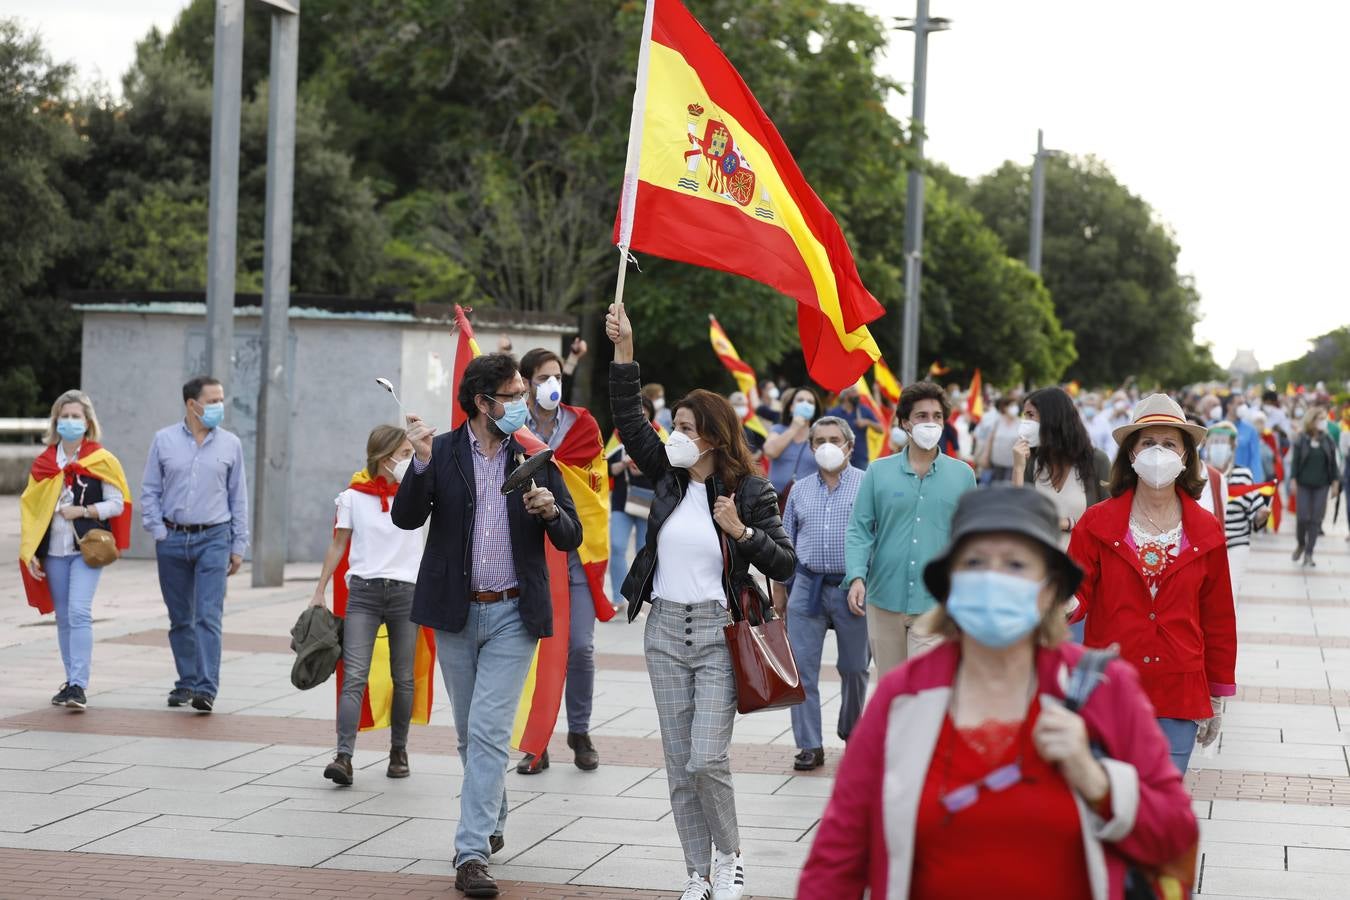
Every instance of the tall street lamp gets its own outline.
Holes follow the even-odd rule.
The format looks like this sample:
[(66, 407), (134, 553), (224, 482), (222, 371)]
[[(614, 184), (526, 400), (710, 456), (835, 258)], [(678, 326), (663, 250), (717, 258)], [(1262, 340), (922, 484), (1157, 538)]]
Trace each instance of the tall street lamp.
[(926, 82), (927, 40), (930, 32), (947, 30), (950, 26), (950, 19), (928, 17), (929, 0), (918, 0), (915, 18), (898, 20), (897, 29), (914, 32), (915, 42), (912, 122), (912, 136), (914, 155), (907, 177), (904, 247), (905, 261), (905, 300), (901, 328), (901, 378), (904, 385), (917, 381), (920, 310), (920, 280), (921, 276), (924, 197), (923, 153)]
[(1063, 155), (1062, 151), (1044, 148), (1043, 131), (1038, 129), (1037, 136), (1037, 147), (1032, 170), (1030, 228), (1028, 259), (1028, 268), (1039, 276), (1041, 270), (1044, 215), (1045, 171), (1045, 160), (1051, 157)]

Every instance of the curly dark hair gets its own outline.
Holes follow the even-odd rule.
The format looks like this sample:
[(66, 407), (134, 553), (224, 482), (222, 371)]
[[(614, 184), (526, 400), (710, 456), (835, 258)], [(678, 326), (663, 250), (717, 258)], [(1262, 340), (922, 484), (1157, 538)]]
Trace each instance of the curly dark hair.
[(930, 381), (920, 381), (904, 387), (899, 400), (897, 413), (899, 421), (908, 421), (916, 404), (923, 400), (936, 400), (940, 404), (942, 416), (942, 423), (946, 423), (951, 414), (951, 405), (947, 393), (938, 385)]
[(463, 373), (458, 390), (457, 401), (461, 409), (471, 420), (478, 412), (475, 401), (479, 395), (493, 396), (499, 387), (519, 371), (515, 357), (506, 353), (491, 353), (482, 355), (470, 361)]
[(1069, 470), (1076, 470), (1083, 485), (1088, 486), (1097, 478), (1094, 447), (1070, 395), (1060, 387), (1048, 387), (1033, 392), (1025, 398), (1025, 406), (1035, 406), (1040, 424), (1039, 446), (1031, 451), (1033, 476), (1038, 479), (1042, 473), (1047, 473), (1052, 481), (1057, 481)]

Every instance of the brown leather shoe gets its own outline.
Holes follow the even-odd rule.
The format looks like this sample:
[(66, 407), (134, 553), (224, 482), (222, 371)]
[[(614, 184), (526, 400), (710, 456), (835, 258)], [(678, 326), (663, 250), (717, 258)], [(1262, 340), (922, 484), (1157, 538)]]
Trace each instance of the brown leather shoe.
[(568, 733), (567, 744), (574, 752), (574, 762), (577, 767), (585, 771), (592, 771), (598, 768), (599, 762), (599, 756), (592, 743), (587, 733)]
[(328, 764), (324, 771), (324, 777), (329, 779), (342, 786), (350, 786), (353, 782), (353, 769), (351, 761), (351, 755), (344, 753), (337, 753), (333, 761)]
[(549, 767), (550, 764), (547, 749), (540, 755), (526, 754), (519, 762), (516, 767), (516, 773), (523, 775), (531, 775), (538, 774)]
[(497, 884), (490, 874), (484, 862), (475, 859), (466, 862), (458, 868), (456, 874), (455, 887), (469, 898), (496, 898), (499, 892)]
[(406, 748), (391, 748), (386, 775), (390, 778), (405, 778), (409, 776), (410, 770)]

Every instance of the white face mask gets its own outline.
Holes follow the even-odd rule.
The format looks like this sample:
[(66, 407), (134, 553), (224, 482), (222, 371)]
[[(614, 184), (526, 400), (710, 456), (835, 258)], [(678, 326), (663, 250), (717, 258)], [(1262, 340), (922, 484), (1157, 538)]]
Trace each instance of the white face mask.
[(901, 428), (897, 426), (891, 429), (890, 439), (892, 448), (897, 451), (903, 448), (908, 442), (909, 438), (908, 433)]
[(816, 448), (814, 452), (815, 460), (821, 470), (832, 473), (842, 468), (846, 461), (843, 450), (837, 445), (830, 443), (825, 443)]
[(552, 411), (560, 405), (561, 399), (561, 380), (555, 376), (550, 376), (547, 380), (535, 387), (535, 394), (536, 402), (542, 409)]
[(780, 396), (780, 390), (775, 386), (770, 386), (765, 393), (766, 398), (771, 402), (777, 402)]
[(747, 417), (749, 410), (748, 406), (739, 404), (734, 404), (732, 408), (736, 416), (739, 420), (743, 420)]
[(677, 468), (689, 468), (696, 464), (706, 450), (701, 453), (693, 439), (683, 432), (675, 431), (670, 436), (665, 445), (665, 450), (670, 464)]
[(926, 451), (935, 448), (942, 437), (943, 427), (940, 423), (921, 423), (912, 427), (911, 432), (914, 443), (920, 448)]
[(1232, 459), (1232, 445), (1228, 443), (1216, 443), (1208, 446), (1207, 451), (1209, 462), (1219, 469), (1224, 469)]
[(663, 395), (662, 397), (658, 397), (653, 400), (653, 406), (655, 410), (660, 411), (665, 408), (665, 401)]
[(1040, 447), (1040, 422), (1027, 419), (1019, 420), (1018, 427), (1018, 434), (1020, 438), (1027, 441), (1028, 445), (1032, 448)]
[(1012, 418), (1016, 418), (1018, 415), (1020, 410), (1017, 404), (1010, 404), (1006, 410), (1006, 415)]
[(1183, 460), (1178, 454), (1164, 447), (1155, 445), (1140, 451), (1133, 461), (1133, 469), (1144, 482), (1156, 489), (1162, 489), (1173, 484), (1184, 468)]
[(1236, 408), (1236, 416), (1238, 420), (1245, 421), (1250, 417), (1250, 407), (1246, 404), (1239, 404)]
[(395, 482), (401, 482), (407, 471), (411, 462), (411, 458), (395, 461), (393, 465), (392, 476)]

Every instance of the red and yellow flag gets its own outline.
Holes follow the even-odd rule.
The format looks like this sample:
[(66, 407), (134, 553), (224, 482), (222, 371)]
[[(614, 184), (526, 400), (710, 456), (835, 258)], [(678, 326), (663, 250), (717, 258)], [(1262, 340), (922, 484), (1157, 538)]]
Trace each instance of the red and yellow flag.
[(455, 319), (458, 335), (457, 344), (452, 373), (452, 405), (451, 428), (457, 428), (467, 420), (465, 412), (460, 408), (453, 391), (457, 391), (462, 375), (470, 360), (482, 354), (467, 316), (471, 309), (467, 310), (457, 303), (455, 309)]
[(884, 314), (881, 306), (863, 285), (841, 228), (803, 176), (777, 130), (731, 63), (679, 0), (648, 0), (640, 49), (625, 179), (613, 237), (617, 246), (745, 276), (774, 288), (798, 301), (799, 332), (808, 370), (815, 381), (833, 392), (852, 384), (881, 354), (865, 325)]
[(898, 404), (902, 390), (900, 382), (882, 359), (878, 358), (874, 364), (873, 369), (874, 381), (883, 398), (892, 405)]
[[(387, 627), (381, 624), (377, 632), (369, 668), (365, 693), (362, 700), (359, 730), (365, 731), (390, 727), (392, 722), (393, 686)], [(433, 630), (420, 626), (414, 656), (414, 692), (411, 723), (428, 725), (432, 708), (435, 674), (436, 647)], [(349, 489), (381, 498), (381, 510), (387, 511), (398, 486), (381, 476), (372, 479), (365, 469), (353, 473)], [(344, 618), (349, 595), (348, 580), (350, 542), (333, 574), (333, 613)], [(343, 662), (339, 660), (336, 670), (336, 698), (341, 703), (344, 674)]]
[(755, 417), (755, 410), (758, 405), (757, 377), (753, 368), (743, 361), (714, 315), (709, 314), (709, 337), (714, 352), (727, 370), (731, 373), (737, 384), (739, 390), (747, 396), (748, 404), (747, 421)]
[(943, 366), (940, 360), (935, 360), (930, 366), (928, 370), (928, 375), (930, 379), (940, 377), (947, 374), (951, 371), (950, 367)]
[(966, 414), (974, 422), (978, 422), (984, 414), (984, 407), (982, 377), (980, 371), (977, 367), (970, 384), (966, 402)]
[(117, 547), (121, 551), (129, 547), (132, 516), (131, 493), (121, 464), (113, 454), (94, 441), (84, 440), (79, 448), (77, 460), (68, 462), (64, 470), (57, 465), (57, 449), (55, 445), (49, 446), (37, 457), (31, 467), (27, 484), (20, 498), (20, 539), (19, 566), (28, 604), (44, 615), (55, 611), (48, 581), (33, 578), (28, 569), (28, 562), (33, 559), (49, 527), (64, 488), (78, 475), (96, 479), (115, 487), (121, 492), (124, 503), (122, 513), (108, 522)]

